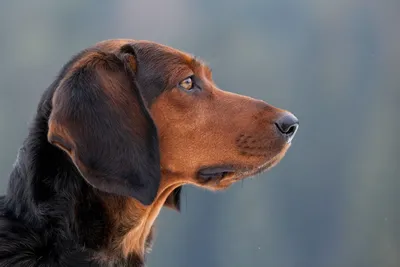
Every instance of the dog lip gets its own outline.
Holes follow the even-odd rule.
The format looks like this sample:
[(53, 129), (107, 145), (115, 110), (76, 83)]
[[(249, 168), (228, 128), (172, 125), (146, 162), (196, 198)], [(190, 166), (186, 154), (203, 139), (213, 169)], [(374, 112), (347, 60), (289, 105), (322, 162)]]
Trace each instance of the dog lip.
[(235, 172), (235, 168), (232, 166), (226, 165), (228, 166), (211, 166), (202, 168), (198, 171), (197, 175), (198, 177), (206, 180), (214, 178), (223, 178), (227, 175), (229, 174), (233, 174)]

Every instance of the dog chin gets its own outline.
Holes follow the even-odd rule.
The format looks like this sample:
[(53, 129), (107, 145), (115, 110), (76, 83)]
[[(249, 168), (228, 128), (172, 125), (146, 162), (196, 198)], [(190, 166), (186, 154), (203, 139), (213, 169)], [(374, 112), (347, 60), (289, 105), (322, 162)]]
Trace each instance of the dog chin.
[(278, 164), (284, 156), (290, 144), (287, 144), (279, 153), (272, 157), (264, 161), (260, 164), (255, 166), (244, 166), (232, 165), (216, 166), (204, 168), (198, 171), (197, 175), (198, 179), (197, 181), (202, 181), (196, 185), (212, 190), (223, 190), (235, 183), (242, 180), (253, 177), (257, 175), (267, 171)]
[(252, 168), (237, 172), (231, 178), (230, 184), (232, 184), (238, 181), (249, 178), (253, 177), (262, 173), (266, 172), (277, 165), (283, 158), (285, 155), (290, 145), (289, 143), (282, 151), (270, 159), (266, 161), (260, 165)]

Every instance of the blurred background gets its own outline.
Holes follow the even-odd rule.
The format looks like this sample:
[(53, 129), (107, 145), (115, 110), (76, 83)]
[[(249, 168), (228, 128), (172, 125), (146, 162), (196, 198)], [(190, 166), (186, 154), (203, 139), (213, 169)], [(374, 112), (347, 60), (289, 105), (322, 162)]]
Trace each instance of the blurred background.
[(101, 40), (115, 38), (148, 39), (199, 55), (212, 66), (216, 83), (223, 89), (263, 99), (273, 105), (292, 111), (300, 120), (300, 129), (291, 148), (282, 162), (268, 173), (236, 185), (224, 192), (214, 193), (192, 187), (184, 187), (182, 214), (164, 209), (158, 220), (155, 246), (148, 258), (148, 267), (232, 267), (253, 266), (296, 267), (400, 267), (400, 142), (397, 136), (400, 130), (400, 0), (304, 0), (300, 1), (282, 0), (214, 0), (192, 1), (187, 0), (129, 1), (23, 1), (15, 0), (1, 2), (0, 18), (0, 193), (5, 193), (9, 175), (19, 147), (26, 136), (29, 123), (33, 117), (40, 96), (73, 54)]

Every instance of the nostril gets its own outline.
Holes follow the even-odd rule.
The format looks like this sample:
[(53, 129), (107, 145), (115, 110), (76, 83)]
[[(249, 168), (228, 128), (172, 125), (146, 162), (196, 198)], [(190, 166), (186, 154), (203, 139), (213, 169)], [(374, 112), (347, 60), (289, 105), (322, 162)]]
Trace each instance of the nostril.
[(290, 126), (286, 133), (286, 134), (291, 135), (295, 134), (296, 130), (297, 132), (298, 124), (296, 124), (291, 126)]
[(278, 129), (282, 135), (284, 135), (290, 142), (296, 133), (298, 129), (299, 123), (298, 119), (292, 114), (291, 113), (287, 113), (277, 120), (275, 124)]

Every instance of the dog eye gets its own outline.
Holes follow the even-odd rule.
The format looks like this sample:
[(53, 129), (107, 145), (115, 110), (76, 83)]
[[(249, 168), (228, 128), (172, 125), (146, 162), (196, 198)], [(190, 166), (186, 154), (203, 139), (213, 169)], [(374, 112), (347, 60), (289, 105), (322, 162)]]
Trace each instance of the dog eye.
[(183, 88), (185, 90), (192, 90), (194, 87), (194, 83), (192, 77), (189, 77), (185, 79), (179, 83), (179, 87)]

